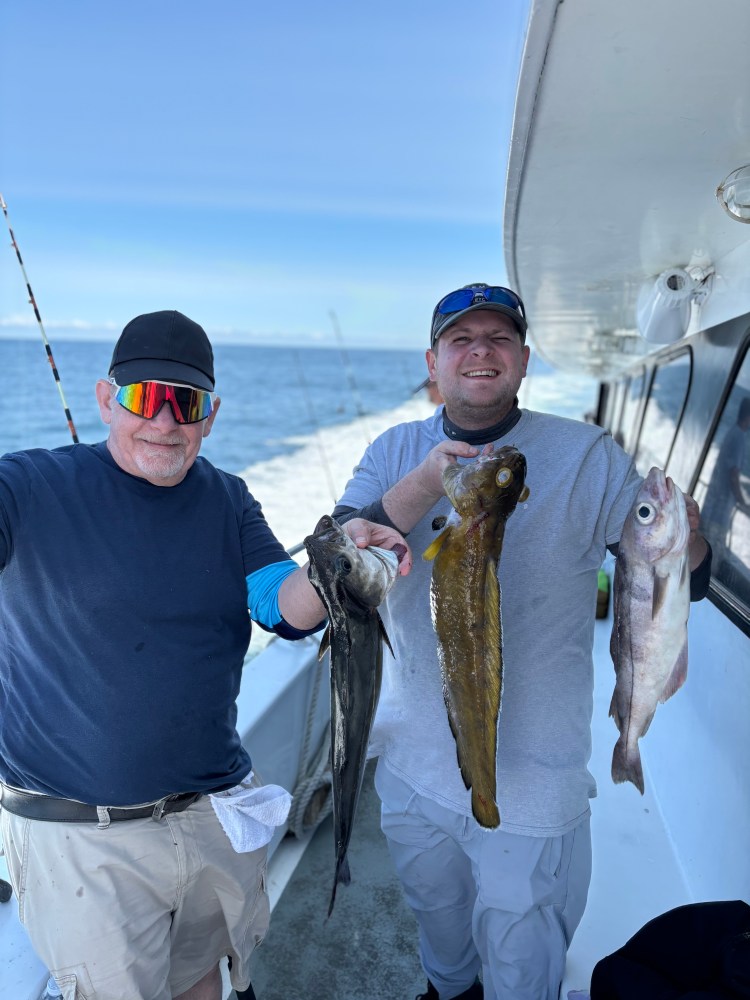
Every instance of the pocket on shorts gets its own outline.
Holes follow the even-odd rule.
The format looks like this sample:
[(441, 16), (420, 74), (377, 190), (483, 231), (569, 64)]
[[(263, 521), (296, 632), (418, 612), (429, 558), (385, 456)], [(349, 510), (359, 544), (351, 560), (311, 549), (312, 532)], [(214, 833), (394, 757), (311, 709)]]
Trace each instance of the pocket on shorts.
[(4, 844), (6, 861), (10, 881), (17, 900), (19, 919), (24, 924), (24, 898), (27, 870), (28, 846), (30, 820), (18, 817), (5, 811), (2, 815), (2, 820), (5, 831)]
[(65, 1000), (94, 1000), (96, 994), (87, 970), (85, 966), (68, 967), (52, 971)]
[(252, 953), (263, 941), (267, 933), (270, 921), (270, 902), (266, 886), (267, 856), (258, 869), (258, 880), (255, 896), (249, 910), (247, 919), (242, 930), (240, 939), (232, 942), (235, 948), (242, 968), (249, 959)]
[[(545, 847), (545, 865), (547, 873), (552, 879), (558, 879), (563, 872), (564, 862), (564, 837), (562, 835), (549, 838)], [(569, 862), (569, 851), (568, 853), (568, 864)]]
[(260, 946), (266, 935), (270, 922), (270, 902), (267, 890), (267, 861), (259, 873), (259, 881), (258, 890), (250, 919), (247, 927), (246, 936), (249, 935), (254, 947)]

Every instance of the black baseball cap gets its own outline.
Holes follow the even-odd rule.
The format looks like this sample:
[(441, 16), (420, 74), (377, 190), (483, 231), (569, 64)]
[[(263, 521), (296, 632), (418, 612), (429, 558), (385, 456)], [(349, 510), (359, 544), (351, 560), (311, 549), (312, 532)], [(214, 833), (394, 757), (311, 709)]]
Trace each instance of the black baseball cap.
[(521, 338), (522, 343), (525, 342), (527, 327), (524, 305), (517, 293), (503, 286), (495, 286), (482, 283), (472, 283), (446, 295), (440, 300), (434, 310), (431, 325), (431, 348), (434, 349), (436, 342), (442, 333), (461, 317), (476, 309), (487, 309), (501, 312), (512, 320)]
[(203, 327), (176, 310), (170, 310), (143, 314), (130, 321), (124, 328), (115, 346), (108, 374), (121, 386), (143, 381), (162, 381), (182, 383), (213, 392), (215, 384), (212, 347)]

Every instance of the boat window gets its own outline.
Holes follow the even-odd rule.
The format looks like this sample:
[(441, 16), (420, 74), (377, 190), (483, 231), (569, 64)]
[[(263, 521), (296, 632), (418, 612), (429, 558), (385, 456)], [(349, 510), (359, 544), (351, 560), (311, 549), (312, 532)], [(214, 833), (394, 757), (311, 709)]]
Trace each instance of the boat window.
[(666, 470), (680, 417), (685, 404), (690, 378), (692, 357), (686, 352), (657, 367), (647, 401), (635, 456), (636, 468), (644, 477), (652, 466)]
[(622, 381), (608, 383), (602, 425), (607, 429), (614, 433), (616, 421), (619, 416), (623, 394), (624, 384)]
[(701, 528), (713, 548), (712, 582), (728, 593), (729, 600), (737, 602), (750, 613), (750, 432), (750, 354), (746, 354), (719, 421), (694, 490), (695, 497), (701, 506)]
[(632, 451), (636, 433), (636, 420), (645, 382), (645, 371), (633, 376), (630, 380), (625, 398), (619, 427), (613, 435), (618, 442), (628, 451)]

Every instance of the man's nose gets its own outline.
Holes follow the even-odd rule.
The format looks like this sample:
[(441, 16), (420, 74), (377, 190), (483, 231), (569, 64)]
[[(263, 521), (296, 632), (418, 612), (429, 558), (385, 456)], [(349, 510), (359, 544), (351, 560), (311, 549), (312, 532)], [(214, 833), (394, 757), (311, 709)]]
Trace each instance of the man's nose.
[(174, 428), (178, 423), (175, 418), (173, 413), (172, 406), (169, 400), (166, 400), (158, 412), (152, 419), (152, 423), (162, 427)]
[(492, 348), (491, 342), (485, 338), (479, 338), (472, 343), (472, 352), (476, 354), (486, 354), (490, 352)]

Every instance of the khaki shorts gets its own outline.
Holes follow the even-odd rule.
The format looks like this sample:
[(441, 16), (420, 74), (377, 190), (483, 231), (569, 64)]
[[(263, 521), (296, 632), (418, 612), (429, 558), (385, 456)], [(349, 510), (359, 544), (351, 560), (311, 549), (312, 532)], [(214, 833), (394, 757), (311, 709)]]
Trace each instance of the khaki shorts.
[(22, 921), (38, 954), (57, 979), (66, 1000), (168, 1000), (188, 990), (215, 967), (223, 956), (232, 957), (231, 986), (240, 991), (249, 987), (249, 958), (267, 931), (270, 909), (265, 888), (266, 848), (241, 854), (235, 852), (217, 819), (207, 796), (180, 812), (167, 815), (157, 822), (151, 818), (116, 822), (101, 830), (96, 823), (60, 823), (32, 820), (0, 811), (5, 854)]

